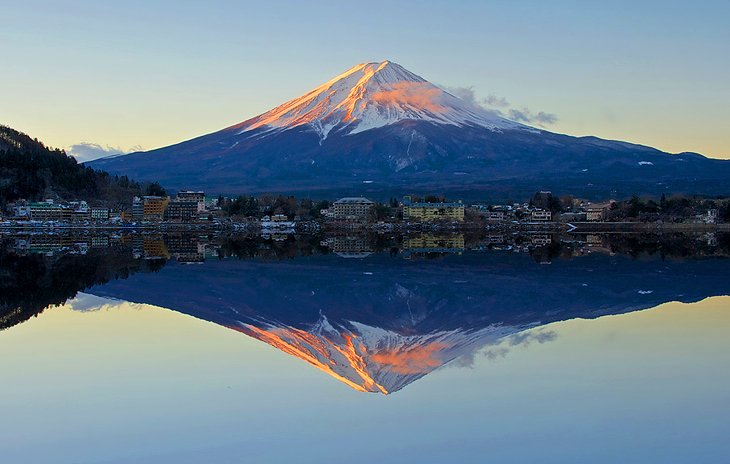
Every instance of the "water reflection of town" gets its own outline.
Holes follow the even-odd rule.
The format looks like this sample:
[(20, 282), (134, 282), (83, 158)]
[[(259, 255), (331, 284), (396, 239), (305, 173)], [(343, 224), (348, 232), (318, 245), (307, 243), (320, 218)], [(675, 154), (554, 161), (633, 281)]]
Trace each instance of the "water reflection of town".
[[(423, 233), (406, 235), (368, 234), (262, 236), (134, 233), (130, 234), (33, 234), (0, 236), (0, 331), (17, 326), (84, 291), (96, 296), (164, 307), (239, 331), (303, 360), (358, 391), (393, 393), (442, 366), (525, 330), (576, 317), (591, 318), (653, 307), (667, 301), (692, 301), (728, 292), (727, 274), (730, 234), (662, 235), (640, 234), (445, 234)], [(716, 255), (720, 259), (683, 259)], [(174, 264), (196, 264), (208, 261), (203, 267)]]
[(23, 234), (5, 237), (6, 247), (19, 254), (34, 253), (50, 256), (66, 254), (86, 254), (93, 250), (122, 247), (129, 249), (133, 258), (151, 260), (174, 260), (180, 263), (194, 264), (230, 256), (243, 258), (283, 259), (316, 254), (334, 254), (344, 259), (364, 259), (376, 253), (386, 253), (406, 259), (432, 259), (469, 252), (505, 252), (530, 254), (538, 263), (549, 264), (554, 259), (569, 258), (597, 253), (608, 255), (619, 254), (637, 255), (643, 253), (680, 256), (727, 255), (730, 247), (730, 234), (716, 233), (688, 234), (549, 234), (536, 232), (528, 233), (473, 235), (458, 233), (446, 234), (422, 233), (407, 235), (357, 234), (324, 236), (280, 234), (267, 234), (259, 236), (241, 235), (209, 235), (142, 233), (126, 234)]

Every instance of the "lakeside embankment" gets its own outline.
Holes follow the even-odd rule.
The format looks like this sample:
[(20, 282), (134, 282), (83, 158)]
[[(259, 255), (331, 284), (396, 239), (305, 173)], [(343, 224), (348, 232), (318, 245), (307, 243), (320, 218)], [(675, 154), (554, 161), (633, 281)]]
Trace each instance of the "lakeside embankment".
[(507, 221), (482, 223), (478, 222), (440, 223), (385, 222), (375, 223), (313, 221), (295, 223), (287, 223), (286, 227), (266, 227), (257, 222), (169, 223), (123, 224), (93, 224), (7, 222), (0, 224), (0, 231), (16, 232), (21, 231), (47, 232), (66, 231), (88, 231), (111, 232), (136, 231), (165, 232), (225, 232), (238, 231), (284, 233), (309, 233), (317, 231), (346, 232), (366, 231), (371, 232), (409, 232), (430, 231), (439, 232), (476, 231), (525, 231), (555, 233), (567, 232), (584, 233), (618, 233), (622, 232), (645, 233), (680, 232), (730, 232), (730, 223), (711, 224), (699, 223), (623, 222), (520, 222)]

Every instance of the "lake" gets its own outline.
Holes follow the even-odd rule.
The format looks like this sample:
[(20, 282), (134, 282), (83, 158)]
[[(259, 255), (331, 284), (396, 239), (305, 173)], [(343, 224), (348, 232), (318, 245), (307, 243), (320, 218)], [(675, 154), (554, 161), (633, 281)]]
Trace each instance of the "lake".
[(730, 354), (730, 238), (725, 235), (630, 235), (410, 236), (316, 236), (226, 237), (141, 234), (96, 236), (26, 235), (3, 236), (0, 254), (0, 410), (0, 451), (4, 463), (389, 462), (657, 462), (668, 463), (723, 462), (730, 451)]

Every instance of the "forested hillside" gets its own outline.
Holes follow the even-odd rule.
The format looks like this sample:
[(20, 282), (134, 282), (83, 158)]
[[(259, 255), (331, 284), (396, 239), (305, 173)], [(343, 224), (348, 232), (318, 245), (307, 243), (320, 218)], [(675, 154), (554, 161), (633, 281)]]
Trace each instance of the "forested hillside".
[(102, 204), (110, 206), (119, 206), (131, 203), (132, 196), (141, 194), (142, 185), (123, 176), (111, 176), (107, 173), (83, 166), (62, 150), (48, 148), (41, 142), (9, 127), (0, 125), (0, 207), (11, 201), (19, 199), (37, 200), (46, 198), (63, 199), (83, 199), (92, 204)]

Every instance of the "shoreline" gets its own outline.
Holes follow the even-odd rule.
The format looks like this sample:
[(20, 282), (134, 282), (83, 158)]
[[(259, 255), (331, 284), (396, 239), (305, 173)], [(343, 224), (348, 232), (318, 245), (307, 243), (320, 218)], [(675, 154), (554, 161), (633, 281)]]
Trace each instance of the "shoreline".
[(396, 232), (428, 232), (449, 233), (467, 231), (499, 232), (504, 231), (521, 231), (563, 233), (615, 233), (626, 232), (641, 233), (684, 232), (730, 232), (730, 223), (709, 224), (705, 223), (662, 223), (628, 222), (515, 222), (510, 221), (479, 223), (417, 223), (399, 222), (377, 223), (338, 223), (314, 221), (301, 222), (292, 227), (268, 228), (254, 222), (205, 224), (176, 224), (168, 223), (133, 225), (119, 225), (105, 224), (87, 225), (65, 224), (0, 224), (0, 231), (17, 232), (21, 231), (44, 232), (66, 231), (133, 232), (137, 231), (148, 232), (231, 232), (242, 231), (272, 233), (313, 233), (312, 224), (317, 224), (317, 232), (373, 232), (377, 233)]

